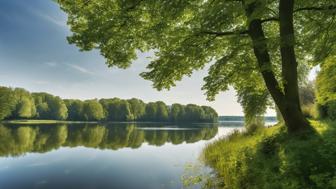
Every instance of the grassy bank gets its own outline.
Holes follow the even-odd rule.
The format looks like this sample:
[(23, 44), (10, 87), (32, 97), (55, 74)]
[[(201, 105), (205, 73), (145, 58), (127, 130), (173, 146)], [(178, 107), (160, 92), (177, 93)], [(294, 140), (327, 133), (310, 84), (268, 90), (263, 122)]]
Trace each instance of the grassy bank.
[(206, 164), (215, 170), (215, 175), (210, 179), (208, 184), (213, 188), (218, 188), (241, 189), (247, 188), (264, 189), (281, 189), (322, 188), (320, 189), (336, 188), (336, 122), (324, 121), (320, 122), (316, 121), (312, 121), (313, 130), (298, 136), (289, 135), (284, 127), (279, 125), (269, 128), (259, 129), (252, 133), (240, 133), (236, 132), (227, 138), (219, 140), (207, 146), (203, 152), (203, 158)]

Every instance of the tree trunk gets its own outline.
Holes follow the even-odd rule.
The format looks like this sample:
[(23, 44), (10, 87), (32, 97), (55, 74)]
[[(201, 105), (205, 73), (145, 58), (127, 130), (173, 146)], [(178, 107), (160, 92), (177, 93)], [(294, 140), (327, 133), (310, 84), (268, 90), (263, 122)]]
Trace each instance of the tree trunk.
[(252, 40), (253, 47), (260, 71), (265, 82), (266, 86), (279, 109), (289, 132), (298, 132), (307, 128), (309, 125), (307, 121), (304, 117), (301, 110), (298, 91), (297, 64), (294, 49), (294, 41), (287, 43), (288, 39), (294, 39), (293, 18), (293, 5), (287, 5), (294, 2), (287, 2), (292, 0), (281, 0), (279, 8), (280, 10), (280, 27), (281, 49), (282, 73), (282, 77), (284, 85), (284, 91), (282, 91), (273, 71), (269, 53), (267, 47), (266, 38), (262, 27), (262, 23), (261, 19), (253, 18), (253, 13), (256, 8), (257, 4), (255, 3), (248, 4), (246, 7), (246, 14), (248, 18), (252, 18), (249, 23), (249, 34)]
[(298, 81), (297, 64), (295, 52), (294, 47), (295, 43), (294, 32), (293, 16), (294, 0), (280, 0), (279, 9), (280, 33), (280, 48), (282, 67), (282, 76), (284, 91), (285, 100), (282, 112), (284, 120), (288, 125), (288, 129), (292, 131), (301, 130), (309, 126), (308, 122), (303, 116), (300, 104), (298, 88)]

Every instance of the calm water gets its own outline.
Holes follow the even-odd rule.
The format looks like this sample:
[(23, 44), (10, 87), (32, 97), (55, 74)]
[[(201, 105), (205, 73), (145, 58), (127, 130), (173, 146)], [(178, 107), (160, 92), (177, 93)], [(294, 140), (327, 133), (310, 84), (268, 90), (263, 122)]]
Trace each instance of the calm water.
[(182, 188), (181, 180), (186, 164), (196, 162), (202, 149), (206, 144), (219, 137), (227, 134), (234, 129), (241, 128), (241, 123), (233, 123), (228, 122), (217, 125), (178, 125), (152, 124), (111, 124), (107, 125), (87, 124), (59, 125), (0, 125), (0, 189), (37, 189), (41, 188), (62, 189), (71, 189), (75, 188), (86, 189), (110, 188), (121, 189), (139, 189)]

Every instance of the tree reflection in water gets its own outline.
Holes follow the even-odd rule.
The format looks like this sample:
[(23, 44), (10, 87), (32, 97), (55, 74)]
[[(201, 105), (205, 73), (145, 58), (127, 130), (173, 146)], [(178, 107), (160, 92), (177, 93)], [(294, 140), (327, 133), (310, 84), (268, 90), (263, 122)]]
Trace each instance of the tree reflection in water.
[(189, 143), (193, 143), (202, 140), (208, 140), (212, 138), (216, 135), (218, 130), (217, 126), (208, 126), (204, 125), (201, 127), (190, 127), (183, 129), (162, 129), (155, 127), (148, 129), (144, 129), (154, 125), (130, 123), (122, 123), (118, 124), (107, 125), (91, 124), (47, 125), (22, 126), (16, 125), (0, 125), (0, 156), (19, 156), (31, 152), (44, 153), (62, 147), (73, 147), (82, 146), (91, 148), (116, 150), (123, 148), (139, 148), (143, 143), (147, 143), (150, 145), (160, 146), (166, 143), (171, 143), (175, 145), (180, 144), (184, 142)]

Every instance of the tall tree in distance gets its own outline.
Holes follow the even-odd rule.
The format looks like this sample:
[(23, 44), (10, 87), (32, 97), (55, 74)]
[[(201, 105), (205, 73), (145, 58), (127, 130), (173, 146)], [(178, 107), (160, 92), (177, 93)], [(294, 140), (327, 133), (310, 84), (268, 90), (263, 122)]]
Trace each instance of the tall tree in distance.
[(34, 100), (30, 93), (24, 89), (20, 88), (15, 88), (13, 92), (16, 102), (16, 106), (12, 114), (12, 117), (17, 119), (26, 118), (31, 118), (35, 116), (36, 114), (36, 109)]
[(14, 94), (11, 88), (4, 87), (0, 87), (0, 120), (2, 120), (10, 116), (15, 107), (15, 99)]
[[(73, 33), (68, 39), (70, 43), (75, 44), (82, 50), (98, 49), (105, 58), (108, 65), (123, 68), (127, 68), (136, 57), (137, 50), (144, 51), (155, 50), (155, 57), (148, 66), (148, 71), (142, 74), (144, 78), (153, 81), (154, 87), (160, 90), (174, 86), (176, 81), (181, 80), (185, 75), (190, 76), (193, 71), (201, 69), (208, 63), (213, 63), (209, 70), (209, 74), (205, 79), (204, 89), (207, 93), (208, 99), (213, 100), (217, 93), (227, 90), (231, 85), (235, 88), (238, 94), (250, 92), (243, 89), (250, 87), (251, 83), (255, 84), (253, 94), (262, 96), (265, 92), (269, 94), (267, 98), (271, 97), (279, 109), (290, 132), (297, 132), (306, 129), (309, 125), (301, 111), (298, 90), (298, 67), (320, 64), (326, 57), (335, 54), (336, 26), (334, 19), (336, 4), (334, 0), (313, 1), (289, 0), (270, 1), (266, 0), (221, 0), (203, 1), (173, 0), (169, 1), (157, 0), (136, 0), (132, 1), (116, 0), (107, 1), (103, 0), (57, 0), (61, 7), (68, 15), (68, 23)], [(247, 98), (251, 99), (250, 95), (239, 95)], [(265, 107), (269, 103), (261, 103)], [(264, 112), (264, 107), (259, 109)]]
[(64, 102), (68, 110), (68, 120), (79, 121), (84, 120), (83, 113), (83, 108), (84, 104), (81, 100), (65, 99)]
[(128, 104), (129, 102), (131, 113), (133, 116), (133, 120), (139, 120), (143, 119), (143, 117), (145, 113), (145, 109), (146, 105), (142, 100), (134, 98), (127, 100)]
[(60, 97), (51, 95), (52, 94), (44, 93), (31, 93), (34, 98), (36, 105), (37, 114), (37, 118), (42, 119), (51, 119), (62, 120), (66, 120), (68, 116), (68, 110), (64, 102)]
[(104, 119), (105, 117), (104, 111), (102, 106), (98, 101), (94, 99), (95, 100), (88, 100), (84, 101), (83, 112), (83, 116), (86, 121), (99, 121)]
[(185, 115), (185, 110), (183, 105), (176, 103), (174, 104), (172, 104), (170, 112), (170, 117), (171, 121), (175, 122), (179, 122), (183, 121), (183, 119)]

